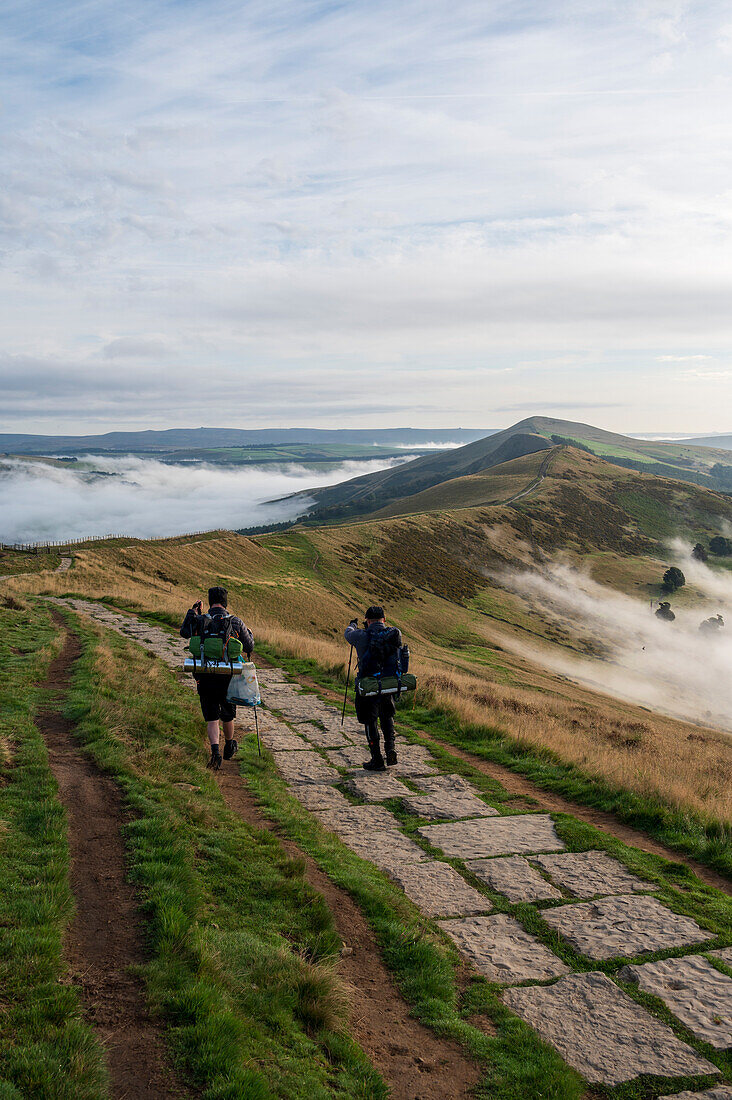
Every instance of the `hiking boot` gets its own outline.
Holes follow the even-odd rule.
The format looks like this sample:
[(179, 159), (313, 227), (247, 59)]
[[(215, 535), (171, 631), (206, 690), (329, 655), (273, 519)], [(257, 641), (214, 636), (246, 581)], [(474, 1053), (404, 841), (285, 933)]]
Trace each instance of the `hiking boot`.
[(224, 760), (230, 760), (235, 755), (238, 750), (238, 744), (236, 740), (233, 739), (225, 742), (223, 757)]
[(216, 771), (220, 769), (222, 762), (222, 757), (218, 748), (219, 747), (215, 747), (215, 752), (213, 749), (210, 758), (207, 764), (207, 767)]
[(372, 756), (370, 760), (363, 762), (362, 766), (365, 770), (374, 771), (386, 771), (386, 766), (383, 758), (380, 754), (377, 756)]
[(398, 764), (398, 759), (396, 751), (392, 749), (393, 750), (387, 750), (385, 754), (386, 764), (388, 766), (392, 766)]

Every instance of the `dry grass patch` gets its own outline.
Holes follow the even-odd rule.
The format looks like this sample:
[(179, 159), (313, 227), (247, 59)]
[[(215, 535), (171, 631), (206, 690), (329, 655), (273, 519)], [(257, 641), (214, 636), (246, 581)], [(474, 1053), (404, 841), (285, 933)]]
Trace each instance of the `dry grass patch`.
[(710, 730), (701, 732), (684, 724), (651, 715), (642, 719), (622, 716), (622, 705), (598, 696), (595, 706), (581, 706), (557, 696), (486, 683), (480, 677), (458, 672), (428, 673), (422, 680), (422, 689), (436, 704), (446, 707), (465, 725), (493, 727), (505, 732), (521, 745), (553, 751), (562, 761), (576, 765), (587, 774), (640, 794), (657, 798), (680, 810), (692, 810), (704, 820), (732, 821), (732, 742), (722, 734)]

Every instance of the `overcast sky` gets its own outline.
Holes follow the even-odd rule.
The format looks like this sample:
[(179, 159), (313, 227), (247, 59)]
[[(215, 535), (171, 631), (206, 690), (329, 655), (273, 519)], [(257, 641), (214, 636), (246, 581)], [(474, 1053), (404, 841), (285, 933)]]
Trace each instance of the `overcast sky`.
[(0, 17), (0, 369), (4, 431), (80, 431), (174, 425), (503, 426), (538, 411), (621, 431), (732, 431), (732, 93), (732, 13), (727, 3), (642, 0), (589, 4), (584, 0), (352, 0), (348, 3), (274, 0), (4, 0)]

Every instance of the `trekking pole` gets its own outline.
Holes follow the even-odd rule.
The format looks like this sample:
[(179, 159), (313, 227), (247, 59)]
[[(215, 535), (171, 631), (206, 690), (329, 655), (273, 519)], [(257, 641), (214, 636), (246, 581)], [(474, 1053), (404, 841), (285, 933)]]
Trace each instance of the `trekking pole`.
[(344, 725), (347, 697), (350, 679), (351, 664), (352, 662), (353, 646), (351, 646), (349, 657), (347, 680), (344, 696), (341, 725)]
[(259, 731), (258, 726), (258, 722), (257, 707), (255, 703), (254, 708), (254, 714), (256, 735), (257, 739), (258, 751), (259, 756), (261, 757), (261, 747)]

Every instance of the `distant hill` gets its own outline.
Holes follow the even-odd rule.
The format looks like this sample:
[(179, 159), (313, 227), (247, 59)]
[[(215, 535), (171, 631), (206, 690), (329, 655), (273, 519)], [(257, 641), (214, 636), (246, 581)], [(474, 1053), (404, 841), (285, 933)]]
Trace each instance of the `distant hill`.
[[(560, 445), (570, 445), (616, 465), (636, 471), (689, 482), (718, 492), (732, 492), (732, 467), (724, 466), (730, 455), (722, 449), (693, 446), (688, 441), (662, 442), (638, 440), (589, 425), (545, 417), (533, 417), (457, 449), (416, 459), (395, 468), (360, 477), (309, 494), (317, 502), (310, 519), (327, 521), (383, 511), (384, 516), (420, 508), (409, 498), (444, 485), (443, 493), (432, 493), (423, 500), (448, 500), (448, 483), (473, 476), (520, 458)], [(459, 495), (481, 494), (486, 487), (475, 482), (471, 485), (459, 484)], [(498, 490), (492, 481), (490, 493)]]
[(163, 453), (178, 450), (265, 446), (270, 445), (340, 443), (377, 444), (417, 446), (428, 443), (467, 443), (493, 433), (493, 429), (425, 429), (403, 428), (371, 429), (316, 429), (306, 428), (250, 429), (202, 427), (194, 429), (182, 428), (108, 433), (88, 436), (56, 435), (0, 434), (0, 453), (15, 454), (48, 454), (98, 452), (124, 452)]
[(689, 445), (696, 446), (700, 446), (728, 450), (732, 450), (732, 433), (725, 435), (718, 435), (685, 439), (683, 442)]
[(552, 443), (543, 437), (510, 428), (457, 449), (422, 457), (394, 468), (363, 476), (308, 494), (318, 502), (313, 514), (318, 519), (338, 518), (351, 515), (371, 512), (403, 497), (408, 497), (453, 479), (469, 476), (535, 452), (551, 449)]

